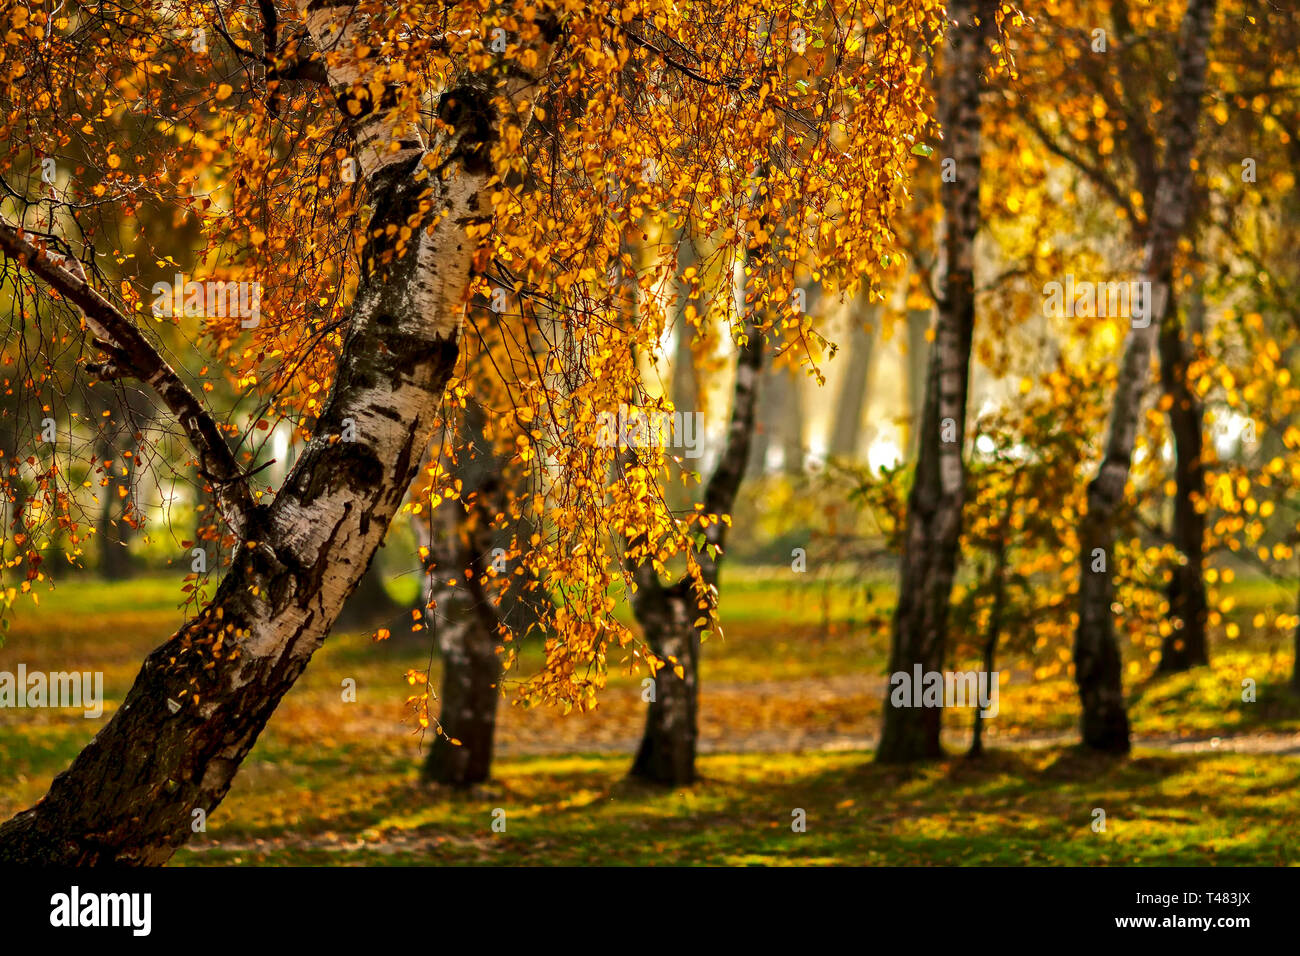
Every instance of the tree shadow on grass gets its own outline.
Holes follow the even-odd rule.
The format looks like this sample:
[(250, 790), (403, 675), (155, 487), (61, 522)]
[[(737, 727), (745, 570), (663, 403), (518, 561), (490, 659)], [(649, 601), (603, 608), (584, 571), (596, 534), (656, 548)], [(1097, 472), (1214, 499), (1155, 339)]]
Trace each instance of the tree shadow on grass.
[[(958, 757), (914, 767), (877, 766), (864, 753), (718, 756), (702, 759), (703, 778), (690, 788), (659, 788), (626, 779), (626, 756), (532, 758), (501, 763), (497, 781), (467, 793), (422, 787), (411, 772), (372, 778), (362, 799), (348, 803), (337, 796), (358, 784), (336, 774), (318, 815), (293, 827), (293, 833), (338, 833), (333, 862), (460, 862), (536, 864), (959, 864), (1276, 863), (1290, 859), (1286, 836), (1297, 826), (1300, 759), (1227, 754), (1147, 754), (1124, 760), (1066, 747), (1031, 751), (990, 751), (978, 762)], [(229, 831), (273, 840), (286, 829), (265, 818)], [(315, 845), (268, 853), (267, 862), (298, 861)], [(1110, 827), (1100, 834), (1091, 828), (1094, 808), (1105, 809)], [(499, 834), (490, 828), (494, 809), (504, 809), (507, 829)], [(263, 794), (262, 814), (276, 793)]]

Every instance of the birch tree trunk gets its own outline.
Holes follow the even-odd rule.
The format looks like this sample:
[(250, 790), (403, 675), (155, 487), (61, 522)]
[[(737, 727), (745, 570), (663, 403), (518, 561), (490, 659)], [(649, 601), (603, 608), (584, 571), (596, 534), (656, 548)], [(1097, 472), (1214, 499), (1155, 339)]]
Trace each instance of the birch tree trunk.
[[(705, 310), (704, 301), (690, 298), (690, 283), (681, 278), (685, 270), (698, 264), (698, 258), (689, 237), (680, 241), (677, 265), (677, 291), (682, 300), (675, 316), (674, 345), (669, 393), (673, 406), (677, 411), (690, 414), (700, 410), (702, 394), (700, 376), (696, 369), (694, 352), (697, 329), (686, 317), (687, 310), (692, 306), (702, 315)], [(673, 481), (664, 490), (666, 500), (674, 510), (691, 506), (692, 492), (686, 484)]]
[(445, 501), (415, 525), (418, 542), (429, 549), (431, 567), (424, 580), (425, 616), (437, 641), (442, 667), (440, 693), (439, 734), (434, 738), (422, 769), (423, 780), (464, 788), (487, 780), (490, 774), (503, 671), (497, 649), (501, 642), (500, 628), (503, 623), (521, 638), (540, 617), (520, 578), (511, 575), (509, 584), (500, 595), (483, 586), (495, 548), (509, 549), (511, 533), (499, 527), (508, 511), (502, 461), (491, 448), (484, 432), (485, 411), (471, 400), (456, 441), (456, 460), (443, 463), (463, 484), (462, 498), (472, 502), (468, 509), (458, 501)]
[[(945, 207), (945, 273), (928, 369), (915, 479), (909, 498), (889, 668), (890, 673), (911, 672), (918, 663), (926, 673), (943, 669), (951, 592), (957, 562), (964, 495), (963, 439), (968, 398), (970, 357), (975, 316), (974, 245), (980, 225), (979, 192), (981, 172), (980, 76), (995, 5), (987, 0), (960, 0), (949, 5), (949, 16), (954, 22), (941, 88), (942, 120), (957, 178)], [(881, 741), (875, 758), (882, 763), (906, 762), (941, 756), (941, 708), (893, 707), (887, 691)]]
[[(1111, 572), (1116, 519), (1128, 478), (1156, 337), (1167, 315), (1176, 246), (1188, 222), (1196, 130), (1206, 78), (1208, 41), (1214, 18), (1215, 0), (1190, 0), (1183, 21), (1178, 52), (1178, 69), (1165, 132), (1165, 160), (1156, 189), (1140, 280), (1150, 289), (1146, 324), (1130, 329), (1125, 343), (1101, 465), (1088, 488), (1088, 508), (1079, 525), (1080, 553), (1079, 615), (1074, 646), (1075, 675), (1082, 704), (1081, 732), (1085, 746), (1105, 752), (1126, 753), (1130, 750), (1129, 728), (1122, 688), (1122, 658), (1115, 634), (1112, 608), (1116, 594)], [(1103, 556), (1106, 570), (1092, 571)]]
[(855, 460), (862, 454), (862, 427), (870, 381), (870, 369), (874, 348), (879, 309), (866, 302), (864, 297), (857, 305), (857, 314), (850, 318), (849, 338), (843, 382), (839, 395), (829, 448), (830, 456)]
[(909, 309), (906, 314), (907, 330), (906, 385), (908, 409), (908, 431), (902, 452), (908, 461), (916, 460), (919, 449), (919, 439), (924, 417), (925, 383), (928, 364), (929, 345), (927, 334), (931, 326), (932, 315), (930, 309)]
[(780, 394), (782, 398), (779, 411), (780, 419), (782, 458), (782, 474), (795, 479), (804, 473), (805, 456), (807, 447), (804, 431), (806, 418), (804, 398), (805, 379), (802, 370), (792, 369), (782, 369), (777, 372), (781, 377)]
[(121, 581), (131, 576), (134, 564), (129, 549), (131, 530), (126, 518), (134, 484), (135, 460), (124, 456), (122, 452), (129, 450), (132, 443), (124, 440), (125, 428), (119, 427), (111, 431), (101, 430), (96, 443), (96, 456), (107, 483), (100, 487), (98, 492), (102, 497), (96, 531), (99, 558), (98, 567), (99, 575), (107, 581)]
[[(676, 410), (683, 412), (692, 412), (699, 409), (699, 384), (694, 364), (693, 345), (696, 333), (695, 327), (686, 317), (687, 306), (694, 305), (698, 311), (703, 311), (703, 302), (687, 298), (683, 288), (684, 301), (675, 318), (676, 326), (675, 343), (671, 377), (670, 396)], [(688, 268), (698, 265), (698, 260), (690, 241), (682, 241), (678, 259), (678, 271), (679, 275)], [(684, 287), (688, 283), (680, 283)]]
[(757, 402), (755, 431), (750, 448), (750, 460), (746, 468), (747, 473), (756, 475), (767, 474), (769, 452), (774, 446), (781, 449), (780, 473), (789, 476), (797, 475), (802, 470), (803, 448), (802, 431), (796, 419), (803, 414), (798, 405), (797, 383), (791, 369), (768, 365), (762, 369)]
[[(697, 600), (688, 577), (665, 587), (652, 567), (646, 563), (635, 570), (637, 589), (632, 598), (633, 611), (651, 651), (660, 659), (676, 658), (680, 676), (671, 664), (657, 672), (642, 739), (630, 773), (634, 777), (672, 787), (694, 783), (698, 733), (698, 713), (700, 633), (693, 623), (698, 617)], [(752, 318), (746, 322), (747, 341), (738, 354), (730, 422), (722, 455), (706, 486), (703, 505), (705, 513), (730, 515), (749, 460), (764, 349), (761, 334)], [(703, 552), (700, 558), (705, 583), (717, 588), (721, 552), (716, 561)], [(728, 525), (722, 521), (710, 525), (705, 533), (707, 543), (723, 548)]]
[[(502, 670), (498, 654), (498, 621), (482, 589), (471, 585), (487, 564), (480, 556), (491, 547), (490, 534), (478, 522), (453, 513), (459, 504), (450, 501), (428, 518), (440, 527), (432, 533), (423, 520), (416, 523), (421, 544), (435, 548), (431, 553), (437, 555), (439, 542), (455, 556), (442, 563), (425, 580), (426, 603), (436, 602), (435, 608), (424, 611), (436, 638), (442, 665), (440, 692), (439, 733), (434, 737), (420, 775), (426, 781), (464, 787), (488, 780), (490, 773)], [(441, 584), (434, 576), (461, 573), (468, 567), (476, 576), (454, 589)]]
[(1165, 673), (1178, 672), (1209, 663), (1206, 630), (1208, 606), (1204, 575), (1204, 545), (1205, 519), (1197, 504), (1206, 498), (1203, 453), (1203, 406), (1186, 381), (1191, 349), (1177, 319), (1177, 310), (1171, 296), (1166, 319), (1159, 332), (1158, 344), (1162, 385), (1171, 402), (1169, 417), (1175, 444), (1175, 510), (1172, 528), (1173, 542), (1182, 560), (1173, 570), (1167, 592), (1173, 629), (1162, 642), (1158, 671)]
[[(630, 773), (633, 777), (668, 786), (690, 785), (696, 779), (695, 764), (698, 740), (698, 669), (700, 642), (698, 630), (692, 626), (694, 605), (688, 582), (684, 579), (666, 588), (656, 577), (655, 581), (639, 587), (631, 602), (648, 646), (661, 660), (676, 659), (656, 673), (643, 734)], [(680, 677), (674, 667), (682, 668)]]
[[(993, 544), (993, 564), (991, 573), (993, 586), (993, 598), (985, 630), (983, 652), (983, 667), (985, 674), (991, 675), (995, 673), (997, 648), (1003, 627), (1003, 620), (1006, 610), (1007, 570), (1010, 559), (1010, 543), (1008, 539), (1008, 532), (1019, 492), (1020, 476), (1017, 472), (1013, 477), (1005, 502)], [(972, 740), (966, 757), (975, 758), (984, 755), (983, 736), (984, 719), (980, 708), (975, 708), (972, 718), (973, 722)]]
[[(445, 210), (434, 230), (416, 229), (406, 254), (383, 263), (395, 239), (375, 238), (362, 252), (362, 267), (336, 377), (315, 432), (272, 505), (253, 505), (250, 496), (234, 494), (239, 474), (227, 474), (216, 491), (243, 507), (235, 516), (241, 544), (212, 602), (148, 657), (121, 707), (36, 806), (0, 826), (0, 862), (33, 864), (162, 864), (190, 836), (197, 810), (209, 814), (219, 804), (268, 719), (325, 638), (346, 599), (373, 558), (433, 436), (441, 396), (457, 357), (462, 315), (476, 249), (464, 227), (491, 218), (488, 151), (494, 134), (492, 87), (475, 74), (459, 79), (438, 104), (441, 117), (452, 129), (449, 162), (442, 177), (415, 176), (427, 152), (419, 129), (394, 121), (396, 94), (372, 102), (364, 91), (373, 49), (358, 42), (367, 26), (352, 4), (298, 0), (316, 50), (328, 55), (328, 80), (352, 136), (361, 180), (372, 199), (368, 235), (377, 238)], [(197, 406), (182, 422), (210, 459), (230, 471), (234, 459), (207, 412)], [(173, 371), (158, 359), (147, 379), (174, 409), (189, 400)], [(147, 348), (128, 322), (104, 313), (125, 342), (138, 351)], [(86, 291), (71, 299), (84, 309), (108, 303)], [(356, 441), (339, 440), (347, 421), (355, 428)], [(12, 254), (13, 237), (0, 236)]]

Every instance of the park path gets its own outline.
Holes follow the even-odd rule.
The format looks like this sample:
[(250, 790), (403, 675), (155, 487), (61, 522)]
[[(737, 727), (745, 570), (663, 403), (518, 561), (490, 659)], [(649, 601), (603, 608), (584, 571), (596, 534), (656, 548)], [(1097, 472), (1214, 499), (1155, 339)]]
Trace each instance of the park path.
[[(866, 751), (875, 749), (878, 736), (791, 731), (772, 733), (757, 732), (719, 739), (701, 739), (699, 749), (702, 754)], [(1261, 732), (1222, 736), (1179, 737), (1167, 735), (1133, 737), (1133, 747), (1179, 753), (1245, 753), (1291, 755), (1300, 754), (1300, 733)], [(633, 753), (640, 741), (637, 736), (622, 739), (570, 745), (563, 748), (503, 745), (500, 749), (501, 756), (558, 755), (581, 753)], [(1079, 735), (1071, 732), (1049, 734), (985, 737), (985, 746), (990, 749), (1042, 749), (1076, 743)], [(944, 735), (944, 744), (950, 753), (962, 754), (969, 745), (969, 734)]]
[[(848, 674), (769, 681), (710, 682), (700, 701), (700, 752), (704, 754), (860, 751), (874, 748), (885, 684), (883, 676)], [(498, 757), (555, 756), (589, 753), (632, 754), (637, 747), (645, 718), (645, 705), (634, 685), (613, 686), (603, 691), (596, 711), (564, 716), (554, 707), (526, 710), (503, 703), (499, 710), (496, 752)], [(1245, 753), (1300, 754), (1300, 731), (1229, 732), (1212, 735), (1135, 735), (1134, 746), (1176, 753)], [(1035, 749), (1073, 744), (1079, 739), (1074, 728), (1050, 731), (1019, 728), (994, 720), (986, 727), (986, 746), (992, 749)], [(374, 709), (348, 719), (345, 733), (358, 736), (411, 736), (411, 726), (394, 719), (391, 709)], [(963, 754), (969, 743), (969, 730), (958, 728), (944, 738), (950, 753)]]
[[(700, 753), (769, 753), (855, 751), (874, 749), (886, 682), (884, 676), (853, 674), (774, 681), (709, 684), (700, 697)], [(575, 739), (557, 735), (545, 722), (511, 719), (519, 715), (513, 708), (503, 706), (499, 751), (500, 755), (557, 755), (579, 753), (633, 753), (639, 744), (645, 709), (639, 697), (610, 690), (596, 713), (564, 719), (575, 721), (570, 729), (587, 730)], [(1134, 735), (1133, 746), (1176, 753), (1208, 753), (1215, 752), (1300, 754), (1300, 732), (1263, 731), (1194, 735)], [(992, 749), (1037, 749), (1077, 743), (1079, 737), (1074, 729), (1042, 732), (1007, 731), (992, 721), (986, 726), (985, 745)], [(964, 753), (969, 745), (968, 729), (945, 734), (944, 745), (952, 753)]]

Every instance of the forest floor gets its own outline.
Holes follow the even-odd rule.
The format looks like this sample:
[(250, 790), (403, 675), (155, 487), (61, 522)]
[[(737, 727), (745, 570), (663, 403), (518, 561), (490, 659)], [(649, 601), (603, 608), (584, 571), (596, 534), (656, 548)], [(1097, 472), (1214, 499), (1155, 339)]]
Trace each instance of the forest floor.
[[(919, 769), (882, 768), (869, 761), (884, 694), (885, 638), (875, 629), (825, 621), (825, 609), (789, 595), (763, 577), (732, 576), (726, 639), (705, 644), (701, 704), (701, 780), (695, 787), (664, 791), (624, 779), (645, 716), (638, 677), (613, 673), (594, 713), (502, 705), (494, 781), (465, 794), (421, 785), (416, 777), (425, 742), (409, 720), (407, 671), (429, 666), (427, 633), (374, 640), (369, 633), (333, 636), (280, 707), (208, 827), (174, 858), (177, 864), (466, 863), (1198, 863), (1270, 864), (1300, 862), (1292, 836), (1300, 818), (1300, 700), (1286, 690), (1292, 659), (1277, 642), (1217, 640), (1213, 667), (1164, 678), (1138, 672), (1128, 682), (1137, 751), (1128, 762), (1082, 754), (1072, 746), (1078, 704), (1065, 674), (1032, 680), (1028, 661), (1007, 661), (997, 717), (986, 724), (987, 755), (977, 761), (958, 756)], [(99, 721), (58, 710), (0, 710), (0, 819), (36, 800), (123, 698), (144, 655), (181, 621), (176, 578), (153, 576), (116, 586), (80, 580), (19, 611), (0, 651), (0, 670), (103, 670), (107, 705)], [(948, 748), (959, 755), (969, 742), (969, 711), (946, 714)], [(1277, 595), (1243, 587), (1241, 614)], [(356, 680), (357, 701), (342, 701), (344, 679)], [(1257, 700), (1241, 701), (1245, 678), (1256, 681)], [(796, 810), (806, 811), (807, 832), (791, 830)], [(504, 811), (505, 833), (492, 830), (494, 811)], [(1098, 808), (1106, 813), (1106, 831), (1092, 829)]]

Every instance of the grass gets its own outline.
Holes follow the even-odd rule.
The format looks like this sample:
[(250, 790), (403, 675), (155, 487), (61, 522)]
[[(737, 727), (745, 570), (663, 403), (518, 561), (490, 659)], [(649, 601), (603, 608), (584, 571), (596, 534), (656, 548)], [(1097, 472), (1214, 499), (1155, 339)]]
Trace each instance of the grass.
[[(1119, 762), (1062, 749), (995, 753), (980, 761), (956, 759), (910, 771), (878, 767), (864, 753), (715, 756), (701, 759), (702, 781), (692, 788), (669, 791), (628, 782), (623, 758), (582, 755), (507, 761), (499, 765), (495, 782), (467, 795), (421, 786), (401, 759), (378, 762), (358, 776), (352, 754), (337, 754), (291, 776), (255, 768), (215, 818), (208, 832), (176, 855), (177, 865), (470, 864), (940, 865), (1291, 864), (1300, 854), (1289, 835), (1299, 824), (1300, 758), (1260, 759), (1227, 754), (1201, 757), (1146, 753)], [(1106, 810), (1106, 832), (1092, 830), (1097, 807)], [(806, 813), (806, 832), (793, 832), (793, 811)], [(493, 832), (493, 821), (504, 812), (505, 832)]]
[[(638, 679), (614, 673), (595, 714), (581, 715), (503, 706), (494, 782), (468, 795), (423, 787), (416, 780), (422, 745), (405, 720), (406, 670), (425, 668), (430, 654), (423, 634), (375, 642), (365, 633), (332, 636), (279, 708), (205, 832), (175, 858), (180, 865), (255, 863), (842, 863), (1271, 864), (1296, 862), (1288, 836), (1297, 826), (1300, 756), (1138, 750), (1134, 760), (1116, 762), (1084, 755), (1062, 744), (1040, 749), (995, 749), (981, 762), (957, 758), (910, 771), (872, 765), (865, 741), (878, 728), (888, 637), (851, 622), (863, 610), (849, 587), (803, 596), (788, 589), (789, 577), (731, 568), (722, 593), (727, 638), (707, 643), (702, 668), (701, 735), (722, 748), (701, 758), (699, 785), (669, 792), (628, 783), (624, 775), (644, 714)], [(151, 575), (119, 586), (81, 579), (20, 608), (0, 653), (0, 670), (103, 670), (107, 715), (122, 701), (144, 655), (183, 620), (177, 578)], [(1212, 667), (1157, 679), (1146, 669), (1128, 684), (1134, 728), (1140, 738), (1300, 732), (1300, 701), (1285, 691), (1292, 663), (1288, 649), (1248, 628), (1251, 614), (1266, 603), (1295, 604), (1286, 590), (1234, 582), (1243, 635), (1233, 642), (1216, 633)], [(0, 709), (0, 819), (33, 803), (103, 723), (68, 711)], [(1000, 715), (988, 727), (993, 749), (1025, 736), (1072, 735), (1078, 715), (1073, 685), (1065, 678), (1034, 682), (1015, 678), (1002, 688)], [(960, 748), (969, 712), (944, 715)], [(358, 700), (344, 704), (339, 690), (345, 677), (357, 681)], [(1241, 701), (1241, 680), (1257, 681), (1257, 702)], [(791, 811), (807, 811), (807, 833), (791, 831)], [(1107, 830), (1098, 834), (1090, 827), (1096, 807), (1106, 810)], [(505, 810), (506, 833), (491, 830), (494, 809)]]

